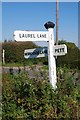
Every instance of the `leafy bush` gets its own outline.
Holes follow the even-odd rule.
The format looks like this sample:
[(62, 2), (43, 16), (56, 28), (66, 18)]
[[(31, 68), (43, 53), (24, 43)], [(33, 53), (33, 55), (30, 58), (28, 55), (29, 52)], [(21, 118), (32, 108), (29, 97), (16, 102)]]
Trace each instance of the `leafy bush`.
[(67, 51), (68, 51), (66, 55), (65, 56), (61, 56), (57, 58), (57, 65), (58, 67), (63, 66), (61, 67), (65, 66), (65, 65), (70, 67), (71, 68), (79, 68), (80, 70), (80, 50), (74, 43), (63, 41), (59, 41), (59, 44), (66, 44), (67, 46)]
[(24, 50), (27, 49), (31, 49), (32, 47), (32, 49), (36, 47), (37, 47), (34, 43), (30, 42), (14, 42), (10, 41), (12, 42), (6, 42), (2, 43), (2, 44), (3, 49), (5, 49), (5, 60), (6, 64), (8, 62), (23, 62), (24, 60)]
[[(40, 63), (45, 65), (48, 64), (48, 59), (47, 57), (43, 58), (35, 59), (36, 58), (32, 59), (24, 59), (24, 50), (27, 49), (32, 49), (37, 47), (39, 47), (34, 44), (35, 43), (29, 42), (6, 42), (2, 43), (2, 48), (5, 49), (5, 62), (8, 63), (20, 63), (24, 64), (26, 63), (27, 65), (32, 64), (36, 64)], [(57, 57), (57, 65), (58, 67), (62, 66), (63, 67), (64, 65), (68, 66), (72, 68), (79, 68), (80, 70), (80, 50), (74, 43), (63, 41), (59, 41), (59, 44), (66, 44), (68, 49), (68, 53), (64, 56)]]
[[(76, 79), (73, 75), (73, 72), (75, 71), (70, 71), (69, 69), (65, 68), (58, 68), (57, 81), (57, 89), (54, 91), (51, 85), (48, 80), (47, 76), (46, 75), (46, 71), (39, 71), (42, 77), (37, 77), (33, 79), (29, 79), (27, 74), (26, 73), (22, 73), (15, 75), (4, 74), (3, 77), (3, 115), (3, 119), (13, 120), (21, 118), (25, 118), (29, 120), (31, 120), (35, 118), (44, 119), (64, 118), (66, 118), (79, 119), (80, 107), (80, 86), (77, 84)], [(36, 77), (37, 75), (39, 73), (36, 73)]]

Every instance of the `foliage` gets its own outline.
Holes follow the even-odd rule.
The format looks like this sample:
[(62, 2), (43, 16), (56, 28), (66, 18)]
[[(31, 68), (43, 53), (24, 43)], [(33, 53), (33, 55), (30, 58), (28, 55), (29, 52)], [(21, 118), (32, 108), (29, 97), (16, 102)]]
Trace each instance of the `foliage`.
[(27, 49), (38, 47), (33, 43), (31, 42), (14, 42), (10, 41), (12, 42), (4, 42), (2, 45), (3, 49), (5, 49), (5, 61), (8, 62), (20, 62), (24, 61), (24, 50)]
[(59, 44), (66, 44), (67, 46), (67, 51), (68, 51), (66, 55), (64, 56), (62, 56), (58, 57), (57, 62), (57, 66), (61, 67), (60, 66), (64, 67), (62, 66), (67, 66), (68, 67), (69, 66), (71, 68), (79, 68), (80, 70), (80, 50), (74, 43), (68, 42), (61, 40), (63, 41), (59, 41)]
[[(12, 42), (6, 42), (2, 43), (3, 50), (4, 48), (5, 50), (5, 59), (6, 63), (19, 63), (23, 65), (27, 64), (25, 65), (40, 64), (38, 63), (46, 65), (48, 64), (48, 59), (47, 57), (43, 58), (34, 59), (36, 58), (30, 59), (24, 59), (24, 50), (26, 49), (30, 49), (38, 47), (38, 45), (37, 47), (34, 43), (30, 42), (14, 42), (10, 41)], [(66, 44), (68, 49), (68, 53), (64, 56), (61, 56), (57, 57), (57, 65), (58, 67), (63, 66), (61, 67), (65, 66), (69, 66), (71, 68), (79, 68), (80, 70), (80, 50), (74, 43), (68, 42), (61, 40), (63, 41), (59, 41), (59, 44)]]
[[(75, 71), (65, 68), (65, 67), (63, 68), (58, 68), (57, 71), (58, 75), (57, 73), (57, 89), (54, 91), (51, 85), (48, 80), (48, 78), (46, 75), (46, 71), (39, 71), (42, 77), (37, 77), (33, 79), (28, 78), (28, 76), (25, 72), (23, 73), (18, 74), (14, 75), (4, 74), (3, 77), (3, 114), (3, 119), (14, 120), (20, 118), (25, 118), (29, 120), (31, 120), (35, 118), (38, 119), (43, 119), (66, 118), (79, 119), (80, 107), (80, 87), (78, 84), (76, 79), (73, 74), (78, 70), (75, 70)], [(36, 77), (38, 73), (36, 71)]]

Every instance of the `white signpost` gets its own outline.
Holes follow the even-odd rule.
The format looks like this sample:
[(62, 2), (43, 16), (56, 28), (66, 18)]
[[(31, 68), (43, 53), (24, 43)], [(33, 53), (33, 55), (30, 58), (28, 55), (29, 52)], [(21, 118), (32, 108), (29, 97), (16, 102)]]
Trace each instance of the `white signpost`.
[(45, 27), (48, 31), (19, 31), (19, 30), (14, 32), (14, 40), (19, 41), (49, 41), (48, 44), (48, 50), (46, 47), (42, 48), (28, 49), (24, 51), (24, 56), (26, 59), (31, 58), (35, 58), (44, 57), (48, 55), (49, 71), (49, 75), (50, 83), (52, 84), (54, 91), (56, 88), (56, 84), (57, 80), (56, 73), (56, 61), (55, 56), (59, 56), (64, 55), (67, 53), (67, 46), (63, 44), (64, 45), (54, 45), (54, 34), (53, 29), (55, 25), (53, 24), (55, 23), (49, 22), (48, 22), (44, 25)]
[(64, 44), (60, 45), (54, 45), (53, 50), (54, 57), (55, 56), (61, 56), (67, 54), (67, 46)]
[(42, 47), (44, 48), (38, 48), (32, 49), (28, 49), (24, 51), (24, 56), (26, 59), (31, 58), (36, 58), (48, 56), (48, 52), (47, 47)]
[(5, 62), (5, 50), (3, 48), (2, 57), (3, 65)]
[(14, 31), (14, 40), (19, 41), (48, 41), (48, 32), (46, 31), (24, 31), (16, 30), (18, 31)]
[(48, 50), (48, 57), (49, 71), (49, 77), (50, 83), (52, 84), (54, 91), (56, 88), (57, 79), (56, 74), (56, 61), (53, 53), (54, 41), (54, 34), (53, 29), (55, 25), (52, 23), (46, 23), (45, 26), (46, 30), (47, 28), (49, 33), (49, 37)]
[[(48, 56), (48, 48), (47, 47), (44, 47), (40, 48), (28, 49), (24, 51), (24, 56), (26, 59), (33, 58), (45, 57)], [(54, 45), (53, 50), (53, 55), (56, 56), (60, 56), (68, 54), (67, 53), (67, 46), (64, 44), (60, 45)]]

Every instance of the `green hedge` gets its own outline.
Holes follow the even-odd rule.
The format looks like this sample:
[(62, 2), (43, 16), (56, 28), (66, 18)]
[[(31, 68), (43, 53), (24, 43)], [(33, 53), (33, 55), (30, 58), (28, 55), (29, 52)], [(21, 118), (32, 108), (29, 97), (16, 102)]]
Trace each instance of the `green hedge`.
[[(47, 56), (46, 58), (26, 59), (24, 59), (24, 50), (26, 49), (30, 49), (38, 47), (38, 45), (37, 47), (34, 43), (30, 42), (5, 42), (2, 44), (3, 48), (4, 50), (5, 48), (5, 59), (6, 63), (12, 63), (10, 62), (14, 63), (19, 62), (17, 63), (22, 63), (27, 65), (32, 64), (37, 64), (39, 63), (44, 64), (48, 64), (48, 60)], [(57, 57), (57, 66), (65, 66), (63, 65), (70, 66), (71, 68), (75, 68), (75, 67), (80, 69), (80, 50), (74, 43), (63, 41), (59, 41), (59, 44), (66, 44), (68, 49), (68, 53), (64, 56)]]
[(5, 49), (5, 61), (6, 63), (9, 62), (13, 62), (11, 63), (16, 62), (23, 62), (24, 60), (24, 50), (27, 49), (36, 48), (37, 47), (34, 43), (30, 42), (14, 42), (10, 41), (12, 42), (4, 42), (2, 45), (3, 49)]
[[(42, 119), (40, 120), (47, 119), (52, 119), (56, 118), (60, 119), (64, 118), (71, 119), (79, 119), (80, 115), (80, 87), (76, 81), (76, 79), (73, 75), (73, 71), (66, 68), (60, 69), (62, 68), (58, 68), (57, 75), (58, 76), (57, 83), (57, 89), (54, 91), (48, 80), (47, 76), (45, 71), (41, 71), (41, 75), (43, 79), (39, 78), (29, 79), (27, 75), (28, 74), (22, 73), (15, 75), (4, 74), (3, 77), (3, 97), (2, 102), (3, 108), (2, 106), (3, 113), (2, 111), (3, 120), (7, 119), (7, 120), (24, 119), (31, 120), (36, 118), (37, 119)], [(36, 77), (37, 75), (39, 73), (36, 73)], [(68, 76), (68, 72), (70, 73)]]

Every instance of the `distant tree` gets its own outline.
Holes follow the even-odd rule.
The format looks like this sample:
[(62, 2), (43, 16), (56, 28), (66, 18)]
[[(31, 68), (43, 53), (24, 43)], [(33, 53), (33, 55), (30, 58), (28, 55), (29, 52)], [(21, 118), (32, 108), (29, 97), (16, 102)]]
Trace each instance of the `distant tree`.
[(68, 51), (66, 55), (64, 56), (62, 56), (58, 57), (57, 61), (57, 65), (60, 66), (64, 66), (65, 65), (69, 66), (73, 68), (73, 67), (76, 68), (74, 67), (79, 67), (79, 62), (80, 64), (79, 60), (80, 62), (80, 50), (75, 44), (71, 42), (67, 42), (62, 40), (63, 41), (59, 41), (59, 44), (66, 44), (67, 46), (67, 51)]
[(2, 47), (3, 45), (3, 49), (5, 49), (5, 61), (8, 62), (20, 62), (24, 60), (24, 50), (26, 49), (38, 47), (33, 43), (31, 42), (17, 42), (9, 41), (7, 42), (3, 42)]
[[(40, 62), (42, 64), (48, 64), (48, 60), (47, 57), (43, 58), (35, 59), (30, 59), (28, 60), (24, 59), (24, 50), (27, 49), (31, 49), (39, 47), (39, 46), (36, 45), (32, 42), (21, 42), (7, 41), (9, 42), (4, 42), (3, 41), (2, 46), (5, 51), (5, 62), (24, 62), (24, 61), (28, 63), (28, 62), (32, 61), (35, 65), (36, 64)], [(60, 40), (58, 44), (65, 44), (67, 45), (68, 53), (64, 56), (57, 57), (57, 66), (62, 66), (62, 67), (66, 65), (67, 66), (71, 67), (72, 68), (79, 68), (80, 70), (80, 50), (74, 43), (70, 42), (66, 42), (65, 40)]]

